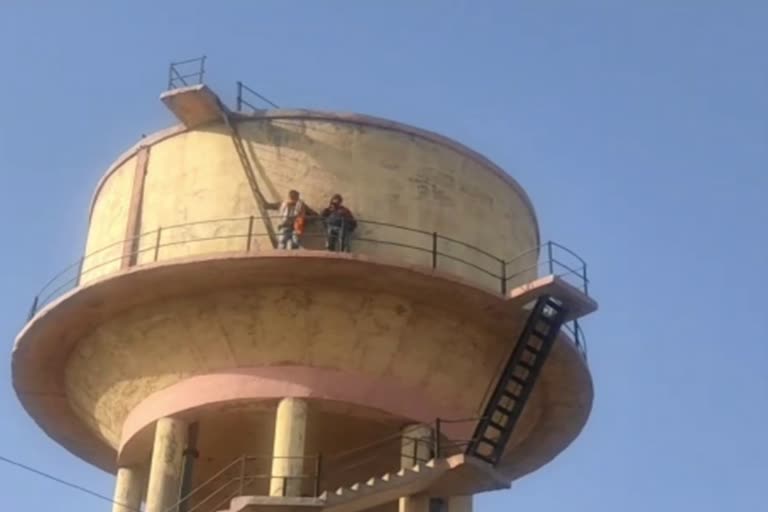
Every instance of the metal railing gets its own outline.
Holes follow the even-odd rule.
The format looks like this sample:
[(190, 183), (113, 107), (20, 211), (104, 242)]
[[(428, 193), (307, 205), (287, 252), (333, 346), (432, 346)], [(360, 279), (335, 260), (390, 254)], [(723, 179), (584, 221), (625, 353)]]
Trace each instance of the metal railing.
[[(183, 507), (184, 512), (215, 511), (221, 510), (232, 499), (238, 496), (271, 494), (270, 489), (274, 481), (281, 485), (281, 496), (285, 496), (290, 482), (299, 481), (301, 496), (320, 496), (321, 455), (304, 456), (243, 455), (225, 466), (184, 496), (166, 512), (171, 512)], [(302, 466), (310, 466), (309, 473), (305, 472), (299, 475), (290, 475), (276, 474), (273, 467), (275, 460), (302, 460)]]
[[(502, 294), (515, 287), (523, 285), (541, 275), (554, 275), (568, 282), (586, 294), (588, 290), (587, 266), (585, 261), (568, 248), (551, 241), (525, 251), (510, 259), (504, 259), (471, 244), (434, 232), (378, 221), (358, 220), (354, 230), (346, 230), (343, 225), (335, 235), (338, 246), (329, 249), (369, 254), (383, 254), (447, 273), (459, 273), (464, 276), (469, 272)], [(260, 238), (269, 238), (268, 232), (259, 230), (258, 222), (273, 222), (273, 217), (250, 216), (191, 222), (161, 227), (108, 245), (87, 254), (65, 268), (48, 281), (34, 297), (28, 314), (28, 321), (44, 306), (80, 284), (83, 279), (91, 279), (107, 273), (116, 273), (121, 269), (154, 262), (168, 258), (163, 252), (183, 252), (183, 248), (209, 242), (231, 240), (237, 243), (214, 248), (209, 252), (240, 250), (247, 252), (253, 251)], [(327, 250), (328, 231), (321, 218), (307, 217), (307, 228), (301, 239), (303, 248), (311, 250)], [(577, 323), (568, 326), (577, 346), (586, 354), (583, 333)], [(129, 252), (123, 249), (127, 245), (131, 246)]]
[(168, 79), (168, 90), (203, 83), (205, 68), (206, 55), (201, 57), (181, 61), (171, 62), (169, 66)]
[(264, 110), (257, 107), (252, 102), (251, 98), (255, 98), (261, 102), (265, 103), (274, 108), (280, 108), (279, 106), (261, 94), (247, 86), (240, 81), (237, 81), (236, 111), (243, 112), (243, 107), (246, 107), (254, 111)]
[[(240, 496), (273, 494), (272, 482), (282, 483), (283, 497), (289, 481), (301, 480), (299, 494), (303, 497), (320, 497), (325, 490), (330, 492), (340, 487), (347, 487), (358, 482), (364, 477), (399, 471), (403, 466), (403, 459), (414, 465), (426, 463), (433, 459), (449, 457), (464, 452), (471, 439), (449, 439), (444, 432), (445, 425), (465, 423), (473, 425), (483, 418), (437, 419), (431, 423), (422, 425), (427, 431), (426, 435), (417, 437), (403, 433), (400, 429), (375, 440), (353, 448), (327, 454), (289, 457), (274, 457), (270, 455), (246, 455), (239, 457), (225, 466), (185, 495), (165, 512), (174, 512), (182, 507), (185, 512), (213, 512), (226, 508), (232, 499)], [(301, 459), (302, 474), (289, 476), (275, 474), (273, 467), (274, 461), (282, 459)]]

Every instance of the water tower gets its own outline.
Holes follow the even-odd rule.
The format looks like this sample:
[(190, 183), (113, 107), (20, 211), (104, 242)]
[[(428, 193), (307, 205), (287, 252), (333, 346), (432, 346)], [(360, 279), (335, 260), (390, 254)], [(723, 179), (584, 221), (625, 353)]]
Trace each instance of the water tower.
[[(180, 68), (203, 64), (198, 61), (172, 65), (169, 89), (160, 97), (181, 123), (141, 139), (108, 168), (93, 194), (85, 255), (52, 279), (38, 295), (13, 350), (13, 383), (22, 405), (48, 435), (81, 459), (116, 475), (114, 511), (211, 512), (222, 511), (319, 512), (471, 510), (473, 494), (510, 487), (511, 482), (549, 462), (576, 438), (590, 414), (593, 390), (578, 319), (597, 309), (587, 290), (586, 264), (568, 248), (541, 240), (533, 207), (522, 187), (489, 160), (447, 137), (393, 121), (350, 113), (254, 108), (250, 89), (239, 83), (237, 107), (231, 110), (202, 81), (202, 66), (190, 73)], [(272, 208), (295, 188), (309, 209), (300, 250), (277, 249), (280, 228)], [(333, 193), (340, 193), (358, 221), (346, 252), (326, 249), (326, 226), (317, 216)]]

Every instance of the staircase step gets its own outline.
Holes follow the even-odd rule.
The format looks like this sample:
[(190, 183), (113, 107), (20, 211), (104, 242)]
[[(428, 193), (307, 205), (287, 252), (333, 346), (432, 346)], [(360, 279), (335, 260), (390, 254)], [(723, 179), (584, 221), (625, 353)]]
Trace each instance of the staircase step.
[(503, 390), (501, 395), (512, 399), (516, 401), (520, 399), (519, 395), (518, 395), (507, 390)]
[(491, 420), (487, 423), (494, 428), (499, 429), (497, 430), (503, 431), (505, 427), (505, 425), (500, 424)]

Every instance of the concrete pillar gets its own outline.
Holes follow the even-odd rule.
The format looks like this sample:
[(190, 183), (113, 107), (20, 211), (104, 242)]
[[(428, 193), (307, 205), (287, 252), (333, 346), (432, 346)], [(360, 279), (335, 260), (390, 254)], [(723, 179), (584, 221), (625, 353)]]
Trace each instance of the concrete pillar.
[(178, 503), (182, 469), (182, 457), (187, 435), (187, 426), (185, 422), (172, 418), (162, 418), (157, 421), (147, 490), (146, 507), (145, 512), (165, 512), (176, 510), (172, 508)]
[(473, 512), (473, 495), (468, 495), (466, 496), (453, 496), (448, 499), (448, 512)]
[[(402, 432), (401, 445), (401, 468), (412, 467), (419, 463), (424, 463), (432, 458), (432, 430), (429, 426), (416, 424), (405, 427)], [(399, 512), (429, 512), (430, 508), (430, 498), (425, 496), (408, 496), (399, 498)]]
[(302, 485), (306, 483), (297, 477), (303, 475), (305, 441), (306, 433), (307, 405), (305, 401), (297, 398), (285, 398), (278, 404), (275, 425), (272, 468), (272, 478), (270, 484), (270, 496), (301, 496)]
[(145, 472), (135, 467), (119, 467), (117, 473), (114, 494), (114, 503), (112, 508), (112, 512), (135, 512), (140, 510), (141, 503), (146, 483)]

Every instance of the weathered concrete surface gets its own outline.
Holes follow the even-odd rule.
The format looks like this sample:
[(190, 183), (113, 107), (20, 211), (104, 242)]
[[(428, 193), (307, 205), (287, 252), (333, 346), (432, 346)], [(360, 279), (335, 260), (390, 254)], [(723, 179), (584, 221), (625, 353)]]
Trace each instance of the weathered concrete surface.
[(473, 496), (453, 496), (448, 499), (448, 512), (473, 512)]
[[(291, 187), (300, 190), (305, 201), (316, 210), (323, 208), (332, 192), (341, 192), (358, 218), (407, 226), (427, 233), (402, 231), (387, 227), (362, 224), (356, 234), (359, 239), (382, 240), (413, 245), (417, 250), (368, 242), (355, 243), (355, 250), (366, 254), (395, 257), (406, 263), (429, 265), (432, 231), (476, 246), (498, 258), (511, 259), (537, 246), (539, 240), (535, 217), (529, 201), (520, 187), (487, 159), (446, 138), (403, 125), (365, 116), (292, 111), (267, 113), (258, 117), (241, 117), (239, 128), (263, 194), (271, 201), (280, 201)], [(162, 244), (158, 259), (245, 249), (245, 238), (192, 241), (203, 237), (244, 235), (248, 229), (248, 216), (260, 214), (226, 127), (214, 124), (197, 130), (164, 132), (144, 139), (143, 144), (151, 148), (141, 204), (141, 234), (139, 262), (151, 261), (155, 258), (153, 230), (163, 227)], [(112, 207), (117, 203), (127, 205), (134, 187), (130, 165), (120, 165), (101, 183), (93, 207), (88, 240), (89, 251), (122, 241), (127, 219), (116, 219)], [(441, 241), (437, 249), (448, 256), (439, 258), (441, 269), (498, 291), (499, 280), (451, 258), (459, 258), (500, 276), (500, 261), (456, 243)], [(103, 255), (84, 265), (83, 283), (119, 268), (111, 265), (94, 269), (96, 262), (103, 263)], [(270, 247), (264, 222), (256, 222), (252, 246), (255, 251)], [(508, 268), (510, 274), (535, 264), (536, 255), (534, 251)], [(215, 222), (170, 228), (178, 224), (219, 220)], [(317, 228), (307, 234), (321, 234)], [(319, 239), (309, 244), (323, 245)], [(535, 268), (527, 271), (534, 278)]]
[(147, 482), (147, 475), (145, 469), (137, 467), (120, 467), (117, 472), (114, 492), (112, 512), (134, 512), (139, 511)]
[(179, 500), (182, 466), (182, 458), (187, 436), (187, 423), (174, 418), (162, 418), (157, 422), (147, 489), (146, 506), (146, 512), (169, 512)]
[(276, 412), (272, 467), (269, 496), (282, 496), (299, 497), (304, 483), (305, 466), (311, 466), (304, 461), (307, 429), (307, 417), (308, 413), (306, 401), (295, 397), (290, 397), (280, 400)]
[[(25, 407), (52, 437), (85, 459), (111, 470), (128, 414), (155, 393), (191, 377), (229, 369), (289, 365), (334, 369), (420, 388), (434, 406), (454, 411), (453, 417), (478, 414), (489, 389), (513, 344), (524, 318), (521, 296), (506, 298), (437, 273), (394, 265), (359, 256), (306, 252), (279, 252), (195, 258), (140, 267), (78, 289), (40, 312), (18, 337), (13, 359), (14, 386)], [(500, 469), (510, 478), (525, 474), (551, 459), (577, 435), (590, 411), (592, 395), (591, 379), (582, 359), (566, 336), (560, 336)]]

